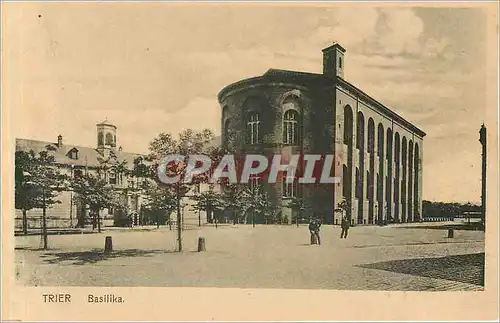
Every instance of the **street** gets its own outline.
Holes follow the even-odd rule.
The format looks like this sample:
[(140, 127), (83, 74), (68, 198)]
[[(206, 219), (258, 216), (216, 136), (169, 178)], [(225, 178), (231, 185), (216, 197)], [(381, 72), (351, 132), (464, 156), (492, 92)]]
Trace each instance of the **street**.
[[(180, 253), (174, 252), (176, 245), (175, 231), (164, 227), (108, 229), (100, 234), (92, 234), (49, 236), (49, 251), (40, 250), (40, 236), (16, 236), (16, 268), (18, 281), (23, 284), (41, 286), (169, 286), (315, 289), (373, 290), (481, 290), (481, 268), (484, 261), (484, 231), (455, 231), (454, 238), (449, 239), (445, 230), (419, 228), (362, 226), (350, 228), (348, 239), (339, 239), (341, 228), (334, 226), (323, 226), (321, 232), (322, 246), (309, 245), (309, 233), (306, 226), (280, 226), (222, 225), (217, 228), (211, 226), (195, 227), (183, 231), (184, 252)], [(105, 236), (112, 236), (114, 250), (110, 255), (103, 252)], [(206, 237), (206, 252), (196, 252), (198, 237)]]

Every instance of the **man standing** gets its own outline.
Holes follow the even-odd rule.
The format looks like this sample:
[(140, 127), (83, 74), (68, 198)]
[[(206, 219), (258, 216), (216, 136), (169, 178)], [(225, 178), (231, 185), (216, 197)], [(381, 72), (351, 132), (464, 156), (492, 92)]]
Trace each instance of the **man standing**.
[(342, 218), (341, 226), (342, 230), (340, 238), (347, 238), (348, 231), (350, 226), (349, 220), (348, 220), (346, 215), (345, 214)]
[(310, 222), (309, 227), (309, 228), (311, 236), (311, 244), (315, 244), (317, 242), (318, 245), (320, 245), (320, 238), (319, 234), (321, 223), (316, 219), (314, 219)]

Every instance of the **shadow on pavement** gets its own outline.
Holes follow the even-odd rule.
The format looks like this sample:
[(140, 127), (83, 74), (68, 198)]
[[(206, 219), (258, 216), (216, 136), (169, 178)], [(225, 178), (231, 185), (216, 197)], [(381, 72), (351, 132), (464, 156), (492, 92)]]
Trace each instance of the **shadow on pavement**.
[(442, 279), (477, 285), (484, 286), (484, 269), (485, 257), (484, 253), (478, 253), (474, 254), (456, 255), (437, 258), (423, 258), (388, 261), (362, 265), (358, 265), (358, 267), (381, 270), (432, 278)]
[(160, 250), (148, 250), (132, 249), (118, 250), (106, 253), (101, 249), (94, 249), (96, 250), (77, 252), (58, 252), (46, 253), (40, 257), (47, 258), (42, 261), (46, 264), (58, 264), (65, 261), (72, 261), (71, 265), (77, 265), (92, 264), (109, 259), (125, 257), (149, 257), (155, 254), (168, 253), (174, 253), (174, 251)]

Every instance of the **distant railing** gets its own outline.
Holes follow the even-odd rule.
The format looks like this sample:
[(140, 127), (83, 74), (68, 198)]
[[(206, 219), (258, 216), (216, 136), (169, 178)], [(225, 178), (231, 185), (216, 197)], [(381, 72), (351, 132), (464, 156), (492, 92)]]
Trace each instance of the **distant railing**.
[[(77, 223), (77, 218), (71, 220), (67, 218), (51, 217), (47, 215), (46, 220), (47, 229), (68, 228), (74, 227)], [(27, 222), (28, 230), (42, 230), (42, 216), (37, 216), (35, 217), (31, 216), (27, 218)], [(23, 228), (23, 219), (19, 217), (15, 217), (15, 231), (21, 231)]]
[(453, 221), (454, 219), (455, 218), (445, 217), (424, 217), (423, 220), (423, 222), (442, 222)]

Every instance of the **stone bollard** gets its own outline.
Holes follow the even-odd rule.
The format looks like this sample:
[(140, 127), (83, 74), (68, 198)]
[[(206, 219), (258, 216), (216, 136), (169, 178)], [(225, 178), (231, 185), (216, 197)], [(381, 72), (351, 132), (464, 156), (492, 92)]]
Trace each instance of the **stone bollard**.
[(454, 236), (454, 230), (452, 229), (448, 229), (448, 238), (453, 238)]
[(104, 251), (107, 253), (111, 252), (113, 250), (112, 241), (112, 237), (110, 236), (106, 236), (105, 239), (105, 246)]
[(198, 240), (198, 252), (206, 251), (205, 242), (205, 238), (203, 237), (199, 237)]

